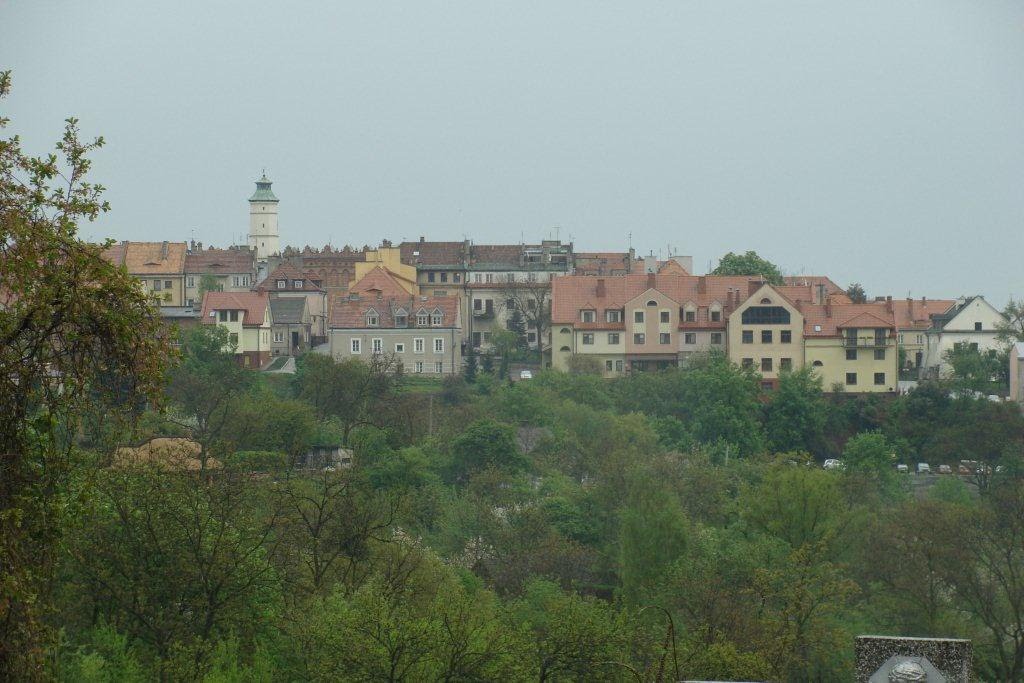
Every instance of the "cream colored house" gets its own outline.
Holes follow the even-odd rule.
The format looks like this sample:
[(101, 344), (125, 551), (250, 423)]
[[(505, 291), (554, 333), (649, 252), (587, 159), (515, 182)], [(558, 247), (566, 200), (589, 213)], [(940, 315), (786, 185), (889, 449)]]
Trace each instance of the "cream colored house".
[(892, 300), (860, 304), (832, 305), (829, 301), (822, 305), (801, 305), (805, 320), (805, 364), (813, 368), (821, 378), (824, 389), (856, 393), (892, 393), (896, 391), (898, 379), (898, 345)]
[(926, 367), (927, 343), (927, 331), (932, 325), (932, 316), (941, 314), (948, 310), (957, 302), (953, 300), (921, 298), (892, 299), (893, 310), (895, 318), (899, 356), (901, 360), (900, 371), (906, 374), (908, 379), (916, 379), (918, 374)]
[(253, 292), (242, 293), (220, 292), (209, 292), (204, 295), (201, 318), (203, 324), (218, 325), (225, 328), (229, 335), (229, 344), (234, 347), (234, 353), (240, 364), (246, 367), (260, 368), (270, 360), (272, 344), (271, 340), (272, 316), (268, 294)]
[(183, 242), (135, 242), (123, 241), (104, 250), (103, 257), (115, 265), (124, 267), (129, 274), (139, 279), (143, 289), (157, 305), (179, 307), (186, 305), (185, 281), (185, 264), (187, 245)]
[(782, 294), (781, 289), (763, 283), (730, 313), (728, 325), (728, 357), (736, 364), (755, 370), (762, 376), (762, 387), (771, 388), (776, 386), (781, 372), (801, 369), (804, 364), (804, 316), (797, 303)]
[(944, 355), (961, 344), (984, 353), (996, 353), (1006, 347), (998, 339), (999, 325), (1006, 321), (1003, 314), (979, 295), (960, 299), (947, 310), (942, 313), (931, 317), (932, 325), (926, 332), (926, 365), (929, 375), (933, 377), (946, 377), (951, 369)]

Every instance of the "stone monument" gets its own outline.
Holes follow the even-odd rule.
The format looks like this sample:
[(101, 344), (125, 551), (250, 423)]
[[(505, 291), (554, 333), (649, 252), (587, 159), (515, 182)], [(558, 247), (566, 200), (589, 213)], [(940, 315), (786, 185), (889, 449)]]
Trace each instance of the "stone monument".
[(855, 641), (855, 681), (861, 683), (969, 683), (971, 675), (971, 663), (972, 649), (970, 640), (879, 636), (858, 636)]

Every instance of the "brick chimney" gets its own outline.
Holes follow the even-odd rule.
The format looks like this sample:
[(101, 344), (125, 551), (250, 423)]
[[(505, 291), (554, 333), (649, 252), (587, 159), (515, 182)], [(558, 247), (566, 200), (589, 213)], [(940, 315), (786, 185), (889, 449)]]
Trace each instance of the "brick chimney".
[(910, 320), (914, 320), (914, 301), (911, 297), (907, 297), (908, 316)]
[(605, 280), (602, 277), (597, 280), (596, 293), (597, 298), (604, 298), (606, 294)]
[(892, 296), (886, 296), (886, 303), (885, 307), (887, 312), (891, 314), (895, 311), (894, 310)]
[(707, 285), (706, 276), (698, 276), (697, 290), (698, 294), (705, 294), (707, 290)]
[(652, 272), (648, 272), (646, 280), (646, 285), (648, 289), (656, 289), (656, 273)]
[(161, 259), (165, 261), (168, 257), (169, 246), (168, 245), (168, 241), (163, 241), (161, 248)]

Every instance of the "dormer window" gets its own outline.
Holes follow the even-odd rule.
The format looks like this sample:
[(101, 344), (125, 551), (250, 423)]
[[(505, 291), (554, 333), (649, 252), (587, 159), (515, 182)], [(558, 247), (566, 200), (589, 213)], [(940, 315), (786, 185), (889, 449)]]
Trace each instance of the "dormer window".
[(581, 321), (585, 323), (591, 323), (596, 321), (596, 311), (591, 309), (581, 310)]
[(605, 313), (606, 315), (606, 322), (615, 323), (622, 322), (622, 311), (618, 309), (606, 309)]
[(420, 311), (417, 315), (417, 326), (422, 327), (426, 327), (428, 324), (429, 317), (426, 311)]
[(400, 309), (395, 312), (394, 317), (396, 327), (404, 328), (408, 326), (408, 315), (404, 309)]
[(276, 283), (277, 289), (286, 289), (287, 287), (287, 280), (277, 280)]
[(366, 317), (366, 325), (369, 327), (374, 327), (379, 326), (379, 316), (376, 311), (371, 309), (367, 312)]
[(296, 289), (302, 289), (303, 287), (303, 280), (299, 279), (293, 281), (293, 287)]
[(431, 324), (434, 326), (440, 326), (442, 323), (442, 314), (440, 310), (435, 310), (431, 317)]

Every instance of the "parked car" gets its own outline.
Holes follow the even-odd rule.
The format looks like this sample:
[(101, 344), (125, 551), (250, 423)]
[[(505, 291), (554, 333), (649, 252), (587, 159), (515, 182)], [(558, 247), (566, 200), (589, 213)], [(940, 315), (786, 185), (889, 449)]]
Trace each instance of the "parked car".
[(838, 459), (826, 459), (823, 464), (823, 468), (827, 470), (842, 469), (843, 465), (842, 461)]
[(907, 464), (899, 463), (896, 467), (898, 473), (909, 473), (910, 469)]
[(941, 464), (938, 468), (938, 474), (952, 474), (952, 469), (949, 465), (945, 464)]
[(920, 474), (931, 473), (930, 465), (927, 463), (917, 463), (917, 473)]
[(519, 376), (519, 380), (528, 380), (533, 378), (532, 371), (527, 369), (525, 369), (520, 371)]

